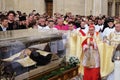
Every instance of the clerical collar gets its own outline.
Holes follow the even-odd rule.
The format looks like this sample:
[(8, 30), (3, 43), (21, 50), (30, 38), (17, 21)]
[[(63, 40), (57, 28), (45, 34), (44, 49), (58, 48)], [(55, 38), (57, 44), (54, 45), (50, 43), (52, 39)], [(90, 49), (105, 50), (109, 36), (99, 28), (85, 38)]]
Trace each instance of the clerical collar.
[(115, 34), (120, 34), (120, 32), (115, 31)]
[(111, 27), (109, 27), (109, 29), (113, 29), (115, 27), (113, 26)]
[(102, 26), (102, 24), (98, 24), (98, 26)]
[(4, 32), (5, 31), (6, 31), (7, 28), (2, 26), (1, 24), (1, 27)]
[(85, 29), (85, 27), (83, 28), (82, 26), (81, 29)]
[(74, 32), (75, 29), (71, 30), (70, 31), (70, 32)]

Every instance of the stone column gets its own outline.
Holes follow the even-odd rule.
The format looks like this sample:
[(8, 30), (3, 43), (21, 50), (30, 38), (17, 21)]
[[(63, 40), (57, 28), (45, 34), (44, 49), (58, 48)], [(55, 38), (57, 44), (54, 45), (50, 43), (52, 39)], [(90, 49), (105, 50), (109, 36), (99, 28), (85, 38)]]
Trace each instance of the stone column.
[(30, 0), (23, 0), (25, 1), (21, 0), (16, 1), (14, 0), (15, 2), (15, 3), (14, 7), (18, 7), (14, 9), (17, 10), (19, 10), (23, 12), (29, 13), (33, 10), (35, 10), (41, 14), (43, 14), (45, 11), (45, 1), (43, 0), (34, 0), (36, 1)]
[(117, 1), (113, 0), (112, 9), (112, 16), (115, 16), (115, 2)]
[(80, 15), (84, 15), (85, 13), (85, 0), (75, 0), (67, 1), (69, 0), (64, 0), (64, 13), (68, 12), (72, 12), (72, 14), (76, 15), (76, 14)]
[[(42, 14), (46, 12), (46, 8), (44, 7), (46, 7), (45, 2), (45, 0), (35, 0), (34, 3), (34, 9), (40, 13)], [(33, 1), (34, 0), (32, 0), (32, 1)]]
[(57, 0), (53, 0), (53, 14), (54, 16), (54, 12), (55, 14), (57, 10)]
[(65, 9), (64, 4), (65, 6), (64, 0), (53, 0), (53, 13), (57, 13), (56, 12), (64, 14), (64, 7)]
[(0, 11), (2, 11), (2, 0), (0, 2)]
[(85, 0), (85, 16), (92, 15), (93, 13), (93, 0), (88, 1), (90, 0)]
[(120, 15), (120, 4), (119, 6), (119, 17)]
[(14, 10), (17, 11), (19, 10), (19, 1), (21, 0), (14, 0)]
[(19, 10), (23, 12), (29, 13), (34, 9), (38, 12), (42, 14), (45, 12), (45, 0), (34, 0), (36, 1), (30, 0), (23, 0), (25, 1), (21, 0), (0, 0), (0, 4), (1, 2), (0, 7), (1, 9), (0, 10), (4, 11), (7, 10), (5, 11), (14, 10), (16, 11)]
[(101, 2), (102, 6), (101, 5), (102, 9), (101, 14), (104, 15), (108, 15), (108, 0), (101, 0), (102, 4)]
[(108, 2), (108, 16), (111, 16), (112, 14), (112, 2)]
[(119, 16), (119, 5), (120, 5), (118, 1), (116, 4), (116, 8), (115, 15), (118, 16)]
[(93, 0), (93, 15), (95, 16), (99, 16), (101, 14), (102, 10), (102, 4), (101, 0)]
[(6, 11), (13, 10), (14, 10), (14, 0), (9, 0), (11, 1), (7, 0), (3, 0), (5, 1), (5, 9)]
[(0, 0), (1, 4), (0, 3), (1, 7), (1, 11), (5, 11), (5, 5), (6, 1), (4, 0)]
[(72, 12), (72, 14), (77, 15), (75, 14), (81, 15), (85, 15), (85, 1), (83, 0), (70, 0), (72, 1), (64, 0), (53, 0), (53, 11), (54, 13), (57, 12), (64, 14), (67, 12)]

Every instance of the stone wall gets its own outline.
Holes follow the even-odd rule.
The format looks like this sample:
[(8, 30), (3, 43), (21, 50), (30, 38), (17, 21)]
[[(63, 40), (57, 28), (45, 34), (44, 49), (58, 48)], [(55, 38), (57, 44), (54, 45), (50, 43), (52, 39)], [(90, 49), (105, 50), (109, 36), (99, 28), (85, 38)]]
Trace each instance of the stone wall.
[(53, 0), (53, 12), (58, 12), (64, 14), (67, 12), (72, 12), (73, 14), (77, 14), (84, 15), (85, 13), (85, 0), (68, 0), (70, 1), (66, 0)]
[[(84, 15), (88, 16), (86, 15), (91, 15), (91, 14), (96, 16), (101, 14), (103, 15), (107, 15), (108, 13), (108, 0), (53, 0), (53, 13), (56, 12), (58, 12), (64, 14), (67, 12), (71, 12), (76, 15), (77, 14)], [(0, 0), (0, 9), (1, 11), (16, 10), (14, 11), (20, 10), (20, 11), (29, 13), (34, 9), (38, 11), (38, 12), (42, 14), (43, 13), (47, 10), (46, 9), (45, 0)], [(113, 5), (112, 9), (112, 13), (110, 14), (115, 15), (115, 8)], [(120, 0), (116, 0), (116, 2), (120, 1)], [(115, 0), (110, 0), (113, 1)]]
[(15, 10), (15, 11), (20, 10), (20, 11), (30, 13), (31, 11), (35, 9), (36, 10), (40, 13), (44, 13), (45, 11), (45, 4), (44, 0), (34, 0), (36, 1), (32, 0), (0, 0), (0, 5), (1, 3), (0, 8), (0, 10), (4, 11)]

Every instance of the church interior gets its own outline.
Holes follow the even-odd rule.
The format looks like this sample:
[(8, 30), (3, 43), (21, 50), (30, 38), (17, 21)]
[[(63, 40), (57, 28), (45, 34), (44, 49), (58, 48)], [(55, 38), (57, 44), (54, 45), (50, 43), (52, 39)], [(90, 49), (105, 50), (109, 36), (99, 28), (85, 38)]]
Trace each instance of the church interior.
[(119, 77), (120, 71), (120, 0), (0, 0), (0, 80), (120, 80), (120, 75)]

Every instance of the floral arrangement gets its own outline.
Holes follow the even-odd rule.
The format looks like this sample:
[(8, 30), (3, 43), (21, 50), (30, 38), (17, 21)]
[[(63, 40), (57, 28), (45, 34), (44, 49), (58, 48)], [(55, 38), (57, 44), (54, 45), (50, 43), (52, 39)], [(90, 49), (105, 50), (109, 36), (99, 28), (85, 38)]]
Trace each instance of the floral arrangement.
[(78, 58), (73, 56), (74, 57), (70, 57), (69, 59), (69, 63), (68, 61), (69, 65), (70, 65), (74, 67), (75, 66), (79, 65), (80, 63), (79, 59)]

